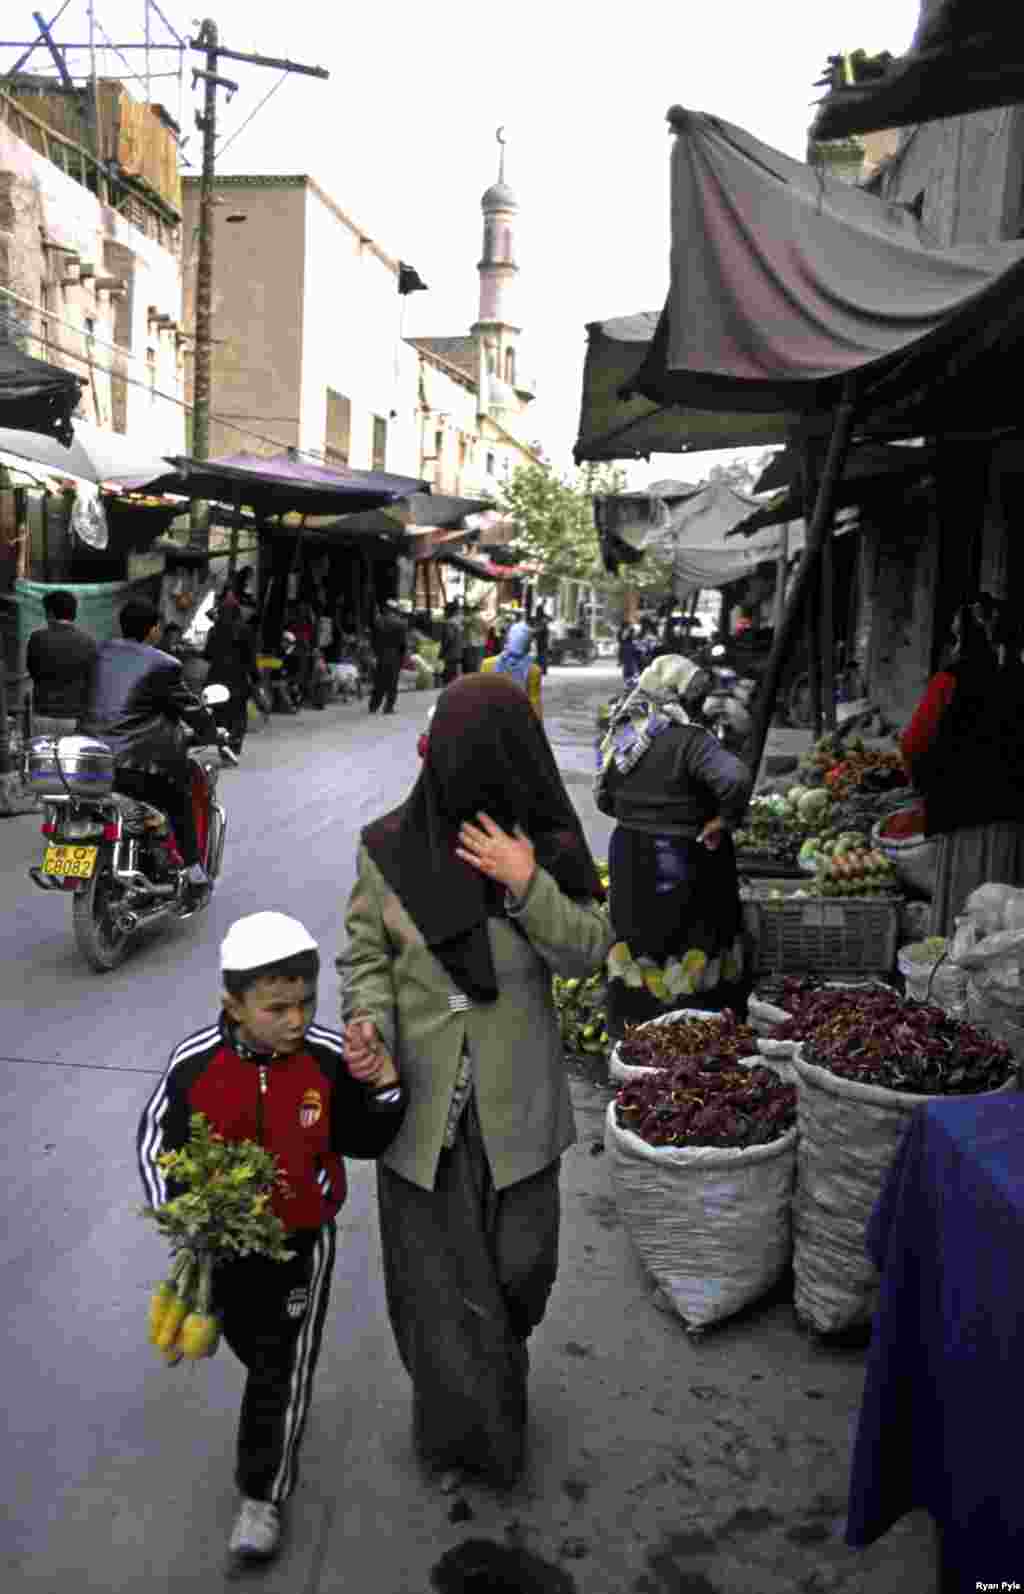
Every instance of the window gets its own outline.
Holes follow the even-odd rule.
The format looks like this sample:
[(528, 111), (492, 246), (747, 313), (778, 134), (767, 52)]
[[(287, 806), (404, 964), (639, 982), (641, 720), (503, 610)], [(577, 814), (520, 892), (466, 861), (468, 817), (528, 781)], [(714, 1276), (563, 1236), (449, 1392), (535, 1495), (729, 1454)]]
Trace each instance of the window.
[(495, 475), (495, 455), (492, 453), (488, 453), (486, 457), (486, 471), (488, 475)]
[(378, 416), (373, 416), (373, 440), (372, 469), (382, 471), (386, 469), (387, 433), (388, 424), (386, 419)]
[(328, 387), (327, 392), (326, 425), (324, 455), (326, 463), (348, 465), (350, 452), (351, 404), (347, 397)]
[(155, 402), (156, 392), (156, 350), (149, 346), (146, 351), (146, 370), (151, 404)]
[(434, 452), (435, 460), (440, 460), (443, 452), (444, 436), (443, 430), (439, 430), (435, 432), (434, 445)]
[(505, 380), (508, 385), (515, 386), (515, 351), (511, 348), (507, 348), (505, 352)]

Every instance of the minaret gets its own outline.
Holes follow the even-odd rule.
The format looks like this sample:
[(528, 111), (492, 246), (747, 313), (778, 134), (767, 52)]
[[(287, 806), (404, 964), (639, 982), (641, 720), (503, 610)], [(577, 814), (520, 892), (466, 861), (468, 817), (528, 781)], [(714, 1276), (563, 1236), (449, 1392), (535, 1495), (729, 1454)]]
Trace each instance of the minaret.
[(520, 377), (517, 367), (517, 341), (520, 330), (514, 319), (513, 302), (518, 267), (515, 262), (514, 223), (519, 208), (515, 196), (505, 181), (505, 144), (503, 129), (499, 127), (496, 136), (501, 149), (497, 182), (486, 190), (480, 201), (484, 219), (482, 256), (478, 264), (480, 291), (478, 319), (471, 330), (478, 337), (481, 367), (480, 407), (518, 413), (524, 400), (532, 396), (529, 390), (516, 392)]

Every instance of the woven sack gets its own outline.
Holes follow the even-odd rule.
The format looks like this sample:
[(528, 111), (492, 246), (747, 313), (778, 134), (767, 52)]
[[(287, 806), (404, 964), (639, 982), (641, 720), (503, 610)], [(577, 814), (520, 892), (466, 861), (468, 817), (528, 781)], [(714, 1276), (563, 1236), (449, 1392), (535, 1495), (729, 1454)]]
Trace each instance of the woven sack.
[[(611, 1051), (609, 1059), (609, 1077), (618, 1084), (643, 1079), (664, 1071), (656, 1068), (628, 1064), (621, 1060), (619, 1053), (620, 1043), (616, 1043)], [(691, 1019), (707, 1020), (716, 1016), (714, 1012), (706, 1010), (679, 1009), (647, 1021), (636, 1028), (644, 1028), (648, 1025), (663, 1025)]]
[[(879, 1277), (865, 1250), (865, 1229), (913, 1109), (940, 1096), (912, 1094), (846, 1080), (810, 1063), (798, 1052), (792, 1063), (798, 1079), (798, 1131), (797, 1174), (793, 1208), (795, 1307), (799, 1320), (820, 1334), (833, 1334), (870, 1323), (878, 1302)], [(1014, 1079), (999, 1089), (1014, 1089)]]
[(697, 1333), (728, 1317), (765, 1294), (785, 1272), (792, 1254), (791, 1207), (796, 1158), (796, 1128), (767, 1145), (744, 1149), (655, 1147), (616, 1123), (614, 1100), (607, 1108), (605, 1142), (618, 1211), (644, 1265), (659, 1287), (659, 1304), (667, 1304), (683, 1320), (688, 1332)]

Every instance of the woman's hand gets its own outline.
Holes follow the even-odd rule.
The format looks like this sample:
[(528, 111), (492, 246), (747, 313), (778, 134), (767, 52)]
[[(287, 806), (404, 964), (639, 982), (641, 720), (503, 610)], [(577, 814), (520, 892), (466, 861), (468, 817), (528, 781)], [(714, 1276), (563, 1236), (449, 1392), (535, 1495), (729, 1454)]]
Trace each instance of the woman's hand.
[(346, 1025), (343, 1036), (346, 1066), (351, 1076), (359, 1082), (376, 1089), (383, 1089), (398, 1083), (399, 1077), (392, 1058), (383, 1044), (376, 1027), (370, 1019), (355, 1018)]
[(710, 851), (716, 851), (719, 847), (726, 832), (725, 823), (721, 816), (717, 816), (705, 825), (698, 837), (698, 841)]
[(479, 826), (466, 821), (460, 828), (456, 856), (488, 877), (502, 884), (519, 902), (525, 897), (534, 876), (536, 865), (533, 844), (517, 824), (513, 835), (509, 835), (486, 814), (481, 813), (477, 815)]

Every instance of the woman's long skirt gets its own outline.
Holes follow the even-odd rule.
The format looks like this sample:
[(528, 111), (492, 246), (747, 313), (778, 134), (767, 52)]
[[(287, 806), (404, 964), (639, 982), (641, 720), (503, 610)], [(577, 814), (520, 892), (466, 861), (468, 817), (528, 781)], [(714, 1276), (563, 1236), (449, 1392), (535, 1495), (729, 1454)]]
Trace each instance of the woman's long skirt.
[(999, 821), (980, 826), (966, 827), (940, 836), (932, 901), (931, 934), (948, 936), (953, 934), (955, 918), (963, 914), (966, 899), (981, 883), (994, 882), (1017, 886), (1024, 886), (1024, 824), (1008, 821)]
[(473, 1096), (463, 1113), (455, 1146), (441, 1155), (434, 1191), (428, 1192), (378, 1163), (380, 1223), (388, 1313), (399, 1352), (413, 1385), (413, 1433), (416, 1452), (429, 1467), (477, 1472), (501, 1487), (513, 1484), (523, 1469), (527, 1412), (528, 1336), (541, 1320), (556, 1276), (559, 1232), (559, 1160), (535, 1175), (500, 1192), (493, 1187)]
[(748, 987), (744, 974), (742, 916), (733, 843), (727, 834), (716, 851), (710, 851), (695, 840), (648, 834), (617, 826), (609, 844), (610, 914), (616, 942), (608, 962), (607, 1028), (612, 1039), (622, 1038), (626, 1027), (684, 1007), (717, 1010), (728, 1007), (744, 1011)]

